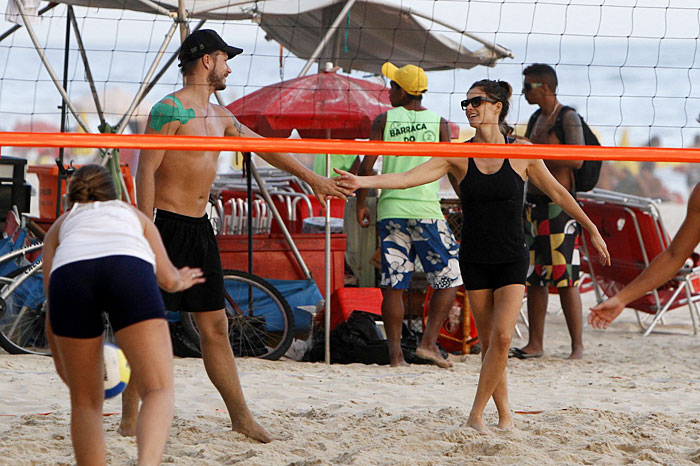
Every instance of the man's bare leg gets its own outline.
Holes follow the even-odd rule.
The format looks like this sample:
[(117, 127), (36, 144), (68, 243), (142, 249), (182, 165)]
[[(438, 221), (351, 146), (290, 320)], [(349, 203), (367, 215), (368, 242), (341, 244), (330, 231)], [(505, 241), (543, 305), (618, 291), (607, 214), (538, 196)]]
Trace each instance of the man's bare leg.
[(436, 342), (440, 329), (447, 318), (450, 311), (455, 302), (457, 287), (447, 289), (435, 290), (431, 298), (428, 318), (424, 334), (416, 351), (416, 356), (429, 360), (438, 366), (444, 368), (448, 368), (454, 366), (451, 362), (443, 358), (437, 346)]
[(404, 290), (385, 288), (383, 290), (382, 312), (383, 320), (388, 342), (390, 359), (390, 363), (392, 367), (403, 366), (409, 365), (405, 362), (401, 346), (402, 326), (404, 313), (403, 300), (403, 296)]
[(140, 400), (136, 386), (137, 382), (135, 379), (134, 374), (132, 374), (128, 385), (121, 395), (122, 399), (122, 415), (120, 425), (118, 429), (119, 434), (126, 437), (136, 436), (136, 429)]
[(220, 394), (228, 410), (233, 430), (264, 443), (272, 442), (272, 437), (254, 419), (245, 401), (228, 335), (228, 324), (225, 311), (223, 309), (216, 311), (193, 313), (200, 335), (202, 356), (208, 376)]
[(522, 348), (522, 351), (528, 354), (543, 354), (544, 350), (543, 345), (545, 322), (548, 300), (548, 288), (543, 286), (527, 286), (527, 302), (529, 338), (527, 345)]
[(582, 304), (578, 287), (564, 287), (558, 289), (561, 304), (571, 339), (571, 346), (572, 350), (569, 359), (581, 359), (584, 353), (584, 349), (582, 332), (583, 327)]

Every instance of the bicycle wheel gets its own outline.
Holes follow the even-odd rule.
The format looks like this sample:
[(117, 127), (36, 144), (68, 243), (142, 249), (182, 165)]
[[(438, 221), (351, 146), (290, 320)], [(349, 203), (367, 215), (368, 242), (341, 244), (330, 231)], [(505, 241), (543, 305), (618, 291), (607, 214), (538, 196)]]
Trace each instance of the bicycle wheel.
[[(235, 356), (249, 356), (272, 360), (276, 360), (286, 353), (292, 343), (294, 326), (294, 317), (289, 305), (283, 296), (271, 285), (261, 278), (242, 271), (224, 270), (224, 278), (226, 311), (229, 322), (229, 337)], [(181, 317), (182, 327), (192, 340), (199, 342), (199, 334), (192, 313), (182, 312)]]
[[(46, 311), (45, 307), (46, 301), (43, 290), (43, 281), (41, 273), (36, 273), (40, 268), (36, 267), (30, 271), (28, 276), (4, 301), (0, 301), (0, 346), (11, 354), (27, 354), (50, 355), (50, 351), (45, 332)], [(10, 274), (9, 278), (17, 277), (31, 267), (23, 267)]]

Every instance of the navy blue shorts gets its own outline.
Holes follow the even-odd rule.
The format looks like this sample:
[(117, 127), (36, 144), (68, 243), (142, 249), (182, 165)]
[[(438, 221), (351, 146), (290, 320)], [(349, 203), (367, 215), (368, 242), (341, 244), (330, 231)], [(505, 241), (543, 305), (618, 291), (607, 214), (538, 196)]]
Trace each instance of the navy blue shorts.
[(115, 332), (130, 325), (143, 321), (156, 318), (165, 318), (164, 304), (157, 284), (152, 264), (133, 256), (117, 255), (66, 264), (51, 272), (49, 288), (49, 312), (51, 327), (54, 333), (59, 336), (75, 338), (96, 338), (104, 332), (104, 322), (103, 313), (107, 312), (111, 326)]
[(170, 311), (180, 311), (195, 312), (219, 310), (225, 308), (225, 296), (222, 266), (216, 237), (207, 215), (197, 218), (160, 210), (156, 210), (155, 224), (159, 231), (170, 260), (178, 269), (185, 266), (200, 268), (204, 273), (205, 283), (195, 285), (189, 289), (181, 292), (173, 293), (162, 291), (166, 309)]

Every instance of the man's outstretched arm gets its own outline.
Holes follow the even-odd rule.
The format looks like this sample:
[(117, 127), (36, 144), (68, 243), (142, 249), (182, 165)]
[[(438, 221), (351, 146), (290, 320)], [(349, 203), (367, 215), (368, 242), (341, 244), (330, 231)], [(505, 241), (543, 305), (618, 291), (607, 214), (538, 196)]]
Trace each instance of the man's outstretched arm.
[(678, 232), (667, 249), (656, 257), (646, 270), (645, 270), (629, 284), (610, 299), (592, 308), (588, 320), (591, 325), (597, 328), (606, 328), (622, 311), (626, 305), (650, 291), (655, 289), (665, 283), (675, 275), (692, 253), (700, 240), (700, 183), (694, 189), (689, 199), (686, 217)]
[[(306, 167), (295, 158), (289, 154), (276, 152), (256, 152), (263, 160), (272, 165), (293, 175), (298, 177), (310, 185), (319, 201), (324, 208), (326, 207), (326, 196), (336, 197), (345, 200), (347, 195), (351, 194), (351, 192), (342, 188), (337, 187), (333, 181), (329, 178), (322, 177)], [(262, 138), (262, 137), (241, 123), (231, 114), (232, 122), (225, 132), (226, 136), (232, 136), (256, 138)]]

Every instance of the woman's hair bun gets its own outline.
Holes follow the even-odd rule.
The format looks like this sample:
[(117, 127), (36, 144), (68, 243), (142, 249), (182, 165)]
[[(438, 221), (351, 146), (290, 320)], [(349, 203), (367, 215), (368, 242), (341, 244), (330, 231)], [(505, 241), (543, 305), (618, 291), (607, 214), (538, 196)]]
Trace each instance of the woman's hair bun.
[(512, 87), (507, 81), (499, 80), (496, 83), (504, 89), (506, 97), (506, 100), (511, 98), (512, 96)]
[(109, 170), (101, 165), (91, 164), (82, 167), (75, 171), (71, 177), (68, 190), (68, 198), (71, 203), (83, 203), (95, 201), (104, 201), (113, 200), (117, 198), (116, 190)]

